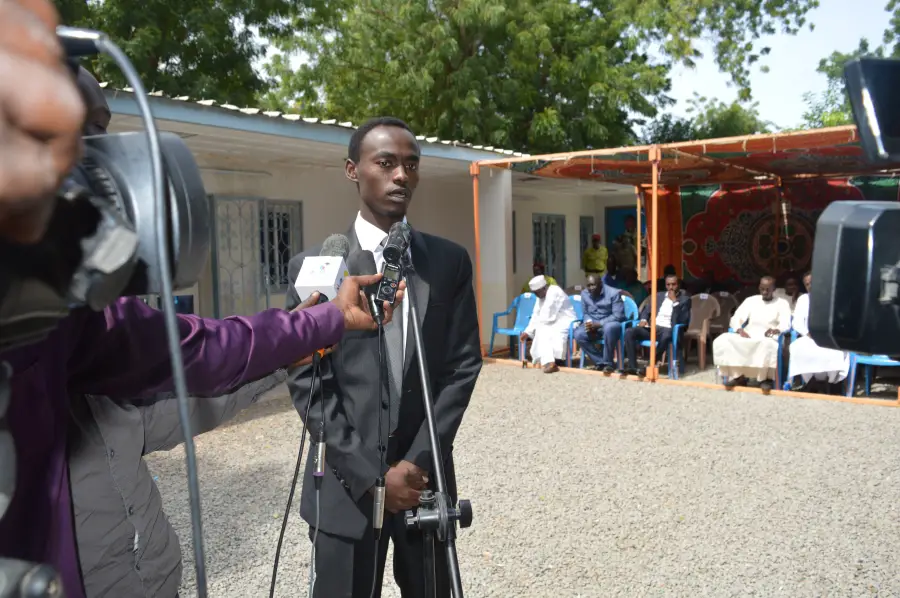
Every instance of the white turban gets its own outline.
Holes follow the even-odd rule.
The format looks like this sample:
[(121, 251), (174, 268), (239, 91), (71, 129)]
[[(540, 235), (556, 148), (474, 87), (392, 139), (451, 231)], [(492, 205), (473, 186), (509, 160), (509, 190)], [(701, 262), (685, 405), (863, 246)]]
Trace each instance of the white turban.
[(546, 286), (547, 286), (546, 280), (544, 275), (536, 276), (529, 281), (528, 285), (531, 290), (535, 292)]

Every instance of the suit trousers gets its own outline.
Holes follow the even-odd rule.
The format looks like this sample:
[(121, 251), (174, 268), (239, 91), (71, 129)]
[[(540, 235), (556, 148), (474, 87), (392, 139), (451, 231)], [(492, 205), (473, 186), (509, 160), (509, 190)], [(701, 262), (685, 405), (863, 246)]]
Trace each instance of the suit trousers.
[[(621, 322), (611, 322), (604, 325), (602, 330), (587, 331), (582, 323), (574, 331), (573, 337), (583, 351), (595, 366), (601, 366), (614, 365), (614, 353), (617, 348), (621, 334)], [(597, 346), (601, 339), (605, 340), (602, 350)]]
[[(381, 537), (377, 546), (377, 567), (375, 560), (376, 548), (374, 531), (370, 525), (361, 540), (335, 536), (319, 531), (316, 541), (316, 579), (312, 598), (370, 598), (380, 598), (389, 539), (393, 541), (393, 576), (403, 598), (421, 598), (426, 597), (423, 535), (417, 530), (407, 531), (405, 523), (405, 512), (395, 514), (386, 513)], [(435, 562), (436, 598), (450, 598), (451, 594), (444, 545), (435, 539)], [(375, 593), (371, 594), (374, 577), (375, 581)], [(316, 531), (310, 527), (310, 539)]]
[[(649, 328), (634, 326), (626, 330), (624, 339), (625, 351), (628, 362), (628, 367), (632, 369), (637, 369), (636, 352), (636, 347), (638, 343), (650, 340), (650, 332)], [(665, 351), (669, 350), (669, 344), (672, 339), (672, 329), (660, 326), (656, 326), (657, 355), (661, 355)]]

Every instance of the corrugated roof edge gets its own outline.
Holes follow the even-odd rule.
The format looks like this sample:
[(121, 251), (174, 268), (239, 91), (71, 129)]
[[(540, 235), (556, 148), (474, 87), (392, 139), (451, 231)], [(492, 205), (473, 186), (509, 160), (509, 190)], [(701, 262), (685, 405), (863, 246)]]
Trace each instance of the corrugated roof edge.
[[(354, 129), (358, 126), (349, 121), (339, 122), (335, 119), (323, 119), (276, 111), (267, 111), (257, 107), (247, 107), (243, 108), (230, 104), (221, 104), (214, 100), (193, 100), (187, 96), (171, 97), (157, 91), (149, 92), (148, 96), (183, 102), (192, 103), (206, 107), (212, 107), (248, 115), (261, 115), (271, 118), (295, 122), (302, 121), (308, 124), (317, 124)], [(444, 140), (434, 136), (416, 135), (418, 141), (433, 144), (440, 144), (466, 148), (521, 158), (528, 158), (530, 154), (523, 153), (491, 146), (476, 145), (458, 140)], [(103, 89), (113, 92), (133, 94), (133, 87), (115, 88), (107, 82), (99, 83)]]

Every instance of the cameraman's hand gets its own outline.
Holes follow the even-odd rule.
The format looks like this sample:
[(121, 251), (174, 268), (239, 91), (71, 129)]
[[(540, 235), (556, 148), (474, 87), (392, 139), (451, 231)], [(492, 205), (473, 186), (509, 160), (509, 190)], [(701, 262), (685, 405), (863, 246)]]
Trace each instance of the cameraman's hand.
[[(368, 301), (362, 289), (379, 281), (383, 275), (379, 273), (371, 276), (355, 276), (347, 277), (342, 283), (338, 295), (332, 302), (341, 311), (344, 316), (346, 330), (377, 330), (377, 325), (368, 309)], [(392, 320), (393, 307), (385, 301), (382, 307), (384, 315), (384, 325)], [(396, 294), (395, 305), (399, 306), (405, 294), (406, 283), (401, 281)]]
[(0, 0), (0, 82), (0, 160), (0, 238), (19, 243), (36, 243), (43, 236), (54, 206), (54, 193), (77, 159), (80, 146), (80, 135), (85, 115), (85, 107), (72, 75), (65, 67), (62, 48), (54, 34), (59, 15), (50, 0)]

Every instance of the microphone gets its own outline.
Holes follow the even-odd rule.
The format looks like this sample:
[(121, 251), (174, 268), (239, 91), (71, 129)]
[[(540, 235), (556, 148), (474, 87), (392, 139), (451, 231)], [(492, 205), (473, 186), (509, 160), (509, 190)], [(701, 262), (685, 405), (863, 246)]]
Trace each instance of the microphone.
[[(367, 250), (363, 250), (355, 253), (348, 258), (350, 270), (355, 276), (367, 276), (377, 274), (377, 270), (373, 253)], [(382, 308), (382, 303), (377, 299), (378, 285), (369, 285), (363, 289), (369, 303), (369, 310), (380, 327), (383, 322), (384, 316)]]
[(294, 285), (299, 298), (307, 298), (315, 292), (320, 293), (318, 304), (329, 301), (335, 297), (343, 281), (349, 274), (349, 270), (345, 260), (349, 254), (350, 243), (346, 236), (338, 234), (333, 234), (324, 241), (319, 256), (309, 256), (304, 259)]
[(402, 276), (403, 262), (408, 253), (411, 233), (411, 229), (406, 222), (398, 222), (390, 227), (383, 251), (384, 262), (382, 270), (383, 277), (379, 284), (377, 291), (375, 295), (378, 302), (386, 302), (392, 305), (395, 303), (397, 293)]
[(410, 245), (411, 227), (404, 221), (394, 223), (389, 230), (388, 235), (383, 251), (383, 255), (385, 262), (399, 266), (402, 256), (406, 254)]

